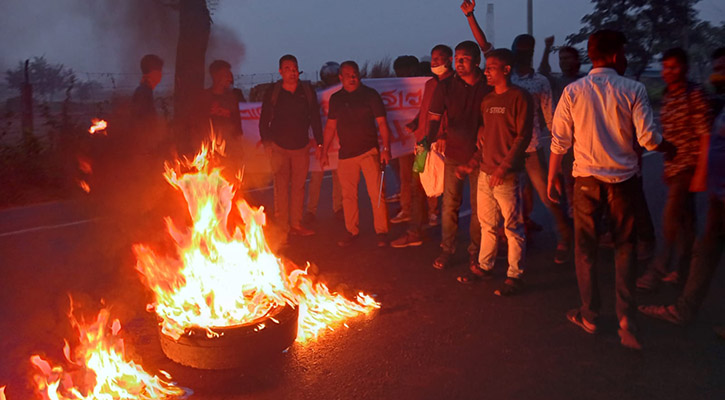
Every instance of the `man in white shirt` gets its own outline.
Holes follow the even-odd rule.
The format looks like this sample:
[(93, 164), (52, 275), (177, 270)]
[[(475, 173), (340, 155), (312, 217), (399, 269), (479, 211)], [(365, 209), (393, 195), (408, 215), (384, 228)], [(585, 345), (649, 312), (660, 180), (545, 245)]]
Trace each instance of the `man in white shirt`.
[(636, 237), (635, 211), (632, 205), (642, 189), (635, 178), (640, 170), (637, 153), (634, 148), (635, 141), (648, 150), (664, 151), (670, 156), (676, 151), (656, 130), (652, 111), (645, 88), (641, 83), (622, 77), (627, 64), (624, 48), (626, 39), (620, 31), (600, 30), (589, 36), (588, 53), (594, 67), (587, 76), (565, 87), (554, 116), (548, 183), (548, 195), (551, 201), (557, 202), (561, 191), (560, 175), (562, 158), (569, 148), (573, 146), (574, 158), (573, 174), (575, 178), (573, 202), (574, 206), (575, 252), (576, 271), (582, 306), (567, 313), (567, 318), (587, 332), (594, 333), (598, 331), (597, 322), (601, 305), (596, 270), (598, 240), (596, 226), (606, 206), (615, 244), (616, 298), (616, 310), (620, 328), (618, 332), (623, 346), (637, 350), (641, 349), (634, 322), (636, 307), (634, 302), (636, 257), (635, 247)]

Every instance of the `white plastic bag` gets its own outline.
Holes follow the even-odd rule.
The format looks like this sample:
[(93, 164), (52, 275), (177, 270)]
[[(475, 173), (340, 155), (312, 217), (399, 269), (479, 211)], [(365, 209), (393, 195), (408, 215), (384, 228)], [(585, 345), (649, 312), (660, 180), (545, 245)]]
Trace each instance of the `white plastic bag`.
[(421, 183), (428, 197), (437, 197), (443, 194), (444, 186), (444, 165), (445, 157), (440, 153), (432, 148), (428, 153), (426, 160), (424, 171), (420, 175)]

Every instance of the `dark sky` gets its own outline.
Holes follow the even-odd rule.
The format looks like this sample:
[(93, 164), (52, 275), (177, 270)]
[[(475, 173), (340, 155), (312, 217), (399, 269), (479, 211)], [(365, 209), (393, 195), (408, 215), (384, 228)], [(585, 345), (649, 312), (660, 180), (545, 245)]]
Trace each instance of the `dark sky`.
[[(235, 73), (276, 73), (278, 57), (287, 52), (298, 56), (301, 69), (314, 74), (325, 61), (353, 59), (361, 63), (406, 54), (424, 57), (435, 44), (444, 43), (452, 46), (471, 37), (466, 21), (459, 8), (460, 0), (307, 0), (301, 1), (279, 0), (220, 0), (215, 12), (213, 30), (216, 37), (206, 60), (222, 57), (233, 61)], [(49, 61), (64, 63), (81, 72), (136, 72), (137, 56), (152, 51), (172, 59), (175, 49), (175, 22), (173, 14), (149, 5), (154, 0), (0, 0), (0, 36), (5, 39), (0, 54), (0, 66), (3, 70), (28, 57), (44, 54)], [(581, 17), (592, 9), (589, 0), (534, 0), (534, 34), (537, 39), (537, 64), (544, 37), (555, 34), (559, 45), (568, 34), (579, 30)], [(486, 3), (493, 3), (495, 10), (495, 46), (508, 47), (515, 36), (526, 29), (525, 0), (479, 1), (475, 14), (483, 26), (486, 22)], [(719, 0), (702, 0), (697, 7), (702, 18), (717, 22), (725, 20), (725, 5)], [(167, 64), (167, 72), (171, 71), (173, 65)]]

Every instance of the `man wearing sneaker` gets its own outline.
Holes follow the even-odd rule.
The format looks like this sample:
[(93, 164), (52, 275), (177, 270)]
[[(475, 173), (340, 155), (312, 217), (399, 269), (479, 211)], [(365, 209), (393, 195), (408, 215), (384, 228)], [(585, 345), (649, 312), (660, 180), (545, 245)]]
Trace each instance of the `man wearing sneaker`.
[(561, 160), (572, 145), (575, 158), (573, 173), (575, 180), (573, 200), (574, 207), (575, 261), (577, 278), (582, 306), (567, 313), (568, 319), (589, 333), (596, 333), (601, 305), (596, 270), (598, 243), (597, 224), (606, 208), (615, 245), (615, 265), (616, 311), (619, 323), (619, 335), (623, 346), (633, 349), (641, 349), (634, 321), (636, 310), (634, 299), (636, 264), (635, 245), (636, 241), (635, 212), (632, 206), (641, 187), (637, 179), (639, 168), (638, 155), (632, 144), (636, 141), (645, 149), (662, 151), (672, 154), (675, 150), (656, 130), (652, 111), (644, 84), (623, 77), (627, 63), (624, 48), (626, 39), (620, 31), (600, 30), (589, 36), (588, 53), (594, 67), (587, 76), (570, 84), (565, 88), (554, 115), (548, 183), (548, 197), (553, 202), (558, 203), (561, 190)]
[[(328, 152), (334, 136), (338, 135), (340, 146), (339, 153), (338, 174), (342, 191), (344, 216), (347, 235), (337, 243), (342, 248), (353, 243), (359, 235), (358, 186), (361, 172), (364, 176), (368, 195), (371, 201), (375, 231), (378, 237), (377, 242), (378, 247), (387, 246), (388, 218), (387, 207), (384, 201), (380, 201), (381, 191), (381, 170), (391, 159), (389, 144), (390, 132), (382, 99), (378, 92), (360, 82), (360, 69), (355, 61), (344, 61), (340, 67), (340, 80), (343, 87), (330, 97), (328, 118), (324, 133), (324, 145), (320, 160), (323, 167), (328, 164)], [(379, 150), (378, 131), (383, 147)]]
[(494, 90), (485, 96), (481, 105), (483, 124), (479, 129), (478, 137), (480, 150), (468, 166), (460, 166), (457, 171), (465, 173), (473, 169), (476, 163), (480, 163), (480, 172), (478, 176), (477, 214), (481, 225), (482, 232), (481, 247), (479, 257), (480, 268), (471, 267), (471, 275), (462, 276), (457, 279), (463, 283), (468, 283), (475, 279), (490, 277), (496, 260), (498, 232), (502, 217), (508, 248), (508, 263), (507, 278), (502, 287), (494, 292), (498, 296), (507, 296), (517, 294), (522, 289), (523, 261), (526, 246), (521, 181), (525, 163), (525, 152), (532, 137), (534, 112), (534, 103), (531, 95), (524, 89), (511, 83), (513, 56), (512, 52), (506, 49), (495, 49), (488, 54), (484, 73), (488, 83)]
[[(449, 78), (453, 75), (452, 66), (453, 51), (450, 47), (441, 44), (434, 47), (431, 52), (431, 71), (436, 75), (426, 82), (418, 116), (407, 128), (412, 129), (418, 144), (425, 140), (429, 143), (433, 143), (434, 139), (429, 133), (428, 127), (429, 110), (433, 94), (439, 82)], [(422, 244), (422, 228), (426, 215), (426, 209), (427, 198), (421, 183), (419, 173), (413, 171), (412, 178), (412, 199), (410, 221), (406, 233), (391, 243), (391, 247), (400, 248), (411, 246), (418, 246)], [(431, 215), (435, 215), (434, 210), (430, 210)]]
[[(435, 135), (438, 151), (443, 153), (446, 158), (444, 170), (444, 187), (442, 209), (442, 252), (434, 261), (433, 266), (439, 270), (448, 267), (455, 252), (456, 235), (458, 228), (459, 212), (462, 200), (464, 181), (456, 176), (457, 166), (468, 164), (476, 150), (476, 139), (481, 120), (480, 106), (483, 97), (492, 90), (486, 83), (479, 66), (481, 59), (481, 52), (478, 45), (471, 41), (465, 41), (458, 44), (455, 49), (455, 65), (456, 73), (451, 77), (439, 83), (434, 93), (429, 113), (429, 133)], [(475, 169), (468, 177), (471, 189), (470, 193), (471, 213), (470, 225), (469, 264), (477, 267), (480, 246), (481, 230), (476, 211), (476, 188), (479, 170)], [(443, 114), (447, 117), (447, 126), (445, 131), (439, 131)]]
[[(323, 140), (319, 107), (315, 93), (310, 85), (299, 80), (299, 69), (296, 57), (288, 54), (281, 57), (279, 61), (279, 72), (282, 79), (268, 89), (263, 101), (260, 119), (260, 137), (266, 151), (269, 155), (274, 177), (274, 211), (276, 223), (280, 225), (283, 232), (306, 237), (315, 233), (305, 228), (301, 224), (304, 206), (305, 182), (309, 166), (309, 128), (311, 127), (317, 144), (321, 145)], [(318, 145), (318, 156), (321, 149)]]

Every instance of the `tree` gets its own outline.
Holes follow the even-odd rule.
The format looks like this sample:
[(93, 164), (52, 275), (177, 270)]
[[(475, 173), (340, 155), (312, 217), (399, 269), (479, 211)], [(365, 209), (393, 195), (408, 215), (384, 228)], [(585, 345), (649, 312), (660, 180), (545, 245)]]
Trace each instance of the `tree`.
[[(48, 100), (52, 100), (56, 92), (66, 89), (75, 79), (75, 74), (73, 70), (64, 66), (63, 64), (50, 64), (43, 56), (32, 58), (29, 63), (29, 79), (35, 93), (43, 96)], [(6, 81), (10, 87), (21, 91), (25, 80), (24, 73), (25, 63), (21, 60), (16, 68), (6, 70)]]
[(583, 26), (578, 33), (567, 36), (567, 41), (572, 45), (585, 42), (592, 32), (602, 29), (613, 29), (623, 32), (628, 40), (626, 48), (630, 71), (637, 80), (653, 60), (654, 56), (671, 47), (678, 46), (687, 48), (689, 42), (696, 38), (693, 32), (701, 22), (697, 17), (697, 12), (693, 6), (701, 0), (592, 0), (595, 10), (581, 19)]

